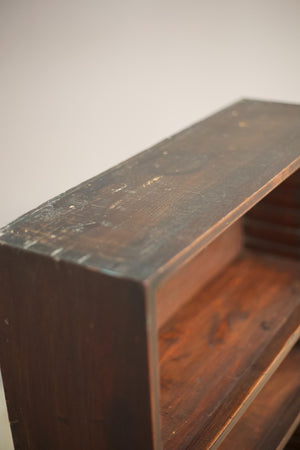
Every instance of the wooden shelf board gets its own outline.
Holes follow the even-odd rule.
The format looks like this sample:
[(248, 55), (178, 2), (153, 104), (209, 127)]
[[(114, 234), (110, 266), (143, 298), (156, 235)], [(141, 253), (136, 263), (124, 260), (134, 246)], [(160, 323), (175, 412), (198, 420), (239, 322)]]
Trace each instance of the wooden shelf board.
[(161, 390), (161, 417), (163, 446), (167, 449), (205, 448), (219, 445), (282, 361), (299, 337), (300, 301), (299, 263), (285, 259), (244, 251), (240, 257), (185, 305), (162, 327), (159, 339)]
[(123, 277), (156, 286), (211, 242), (273, 189), (300, 167), (300, 140), (299, 117), (300, 106), (253, 100), (243, 100), (194, 125), (147, 150), (47, 202), (0, 230), (0, 243), (60, 260), (78, 264), (110, 276)]
[(295, 432), (292, 435), (290, 439), (285, 447), (285, 450), (299, 450), (300, 446), (300, 425), (299, 425)]
[(296, 345), (265, 386), (219, 448), (223, 450), (241, 449), (246, 450), (280, 449), (284, 447), (293, 432), (299, 423), (300, 419), (300, 345)]

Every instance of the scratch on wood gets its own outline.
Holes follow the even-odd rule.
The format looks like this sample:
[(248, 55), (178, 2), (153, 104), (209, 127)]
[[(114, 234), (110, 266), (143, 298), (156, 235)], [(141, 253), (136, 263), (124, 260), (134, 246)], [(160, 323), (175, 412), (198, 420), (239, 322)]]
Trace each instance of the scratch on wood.
[(119, 188), (113, 189), (112, 190), (113, 193), (115, 193), (125, 189), (127, 186), (127, 184), (123, 183)]
[(152, 178), (154, 179), (149, 180), (145, 183), (143, 185), (144, 189), (145, 188), (150, 185), (157, 181), (161, 178), (162, 178), (162, 176), (158, 176), (156, 177)]
[(52, 257), (58, 256), (56, 255), (60, 254), (63, 250), (63, 248), (59, 248), (55, 250), (50, 254)]
[(121, 200), (119, 200), (117, 201), (110, 206), (109, 209), (113, 209), (117, 206), (123, 201)]
[(31, 247), (37, 243), (37, 241), (35, 240), (26, 240), (24, 244), (24, 249), (27, 249)]
[(81, 257), (76, 261), (80, 264), (86, 261), (90, 258), (91, 254), (86, 254), (88, 255), (85, 255)]

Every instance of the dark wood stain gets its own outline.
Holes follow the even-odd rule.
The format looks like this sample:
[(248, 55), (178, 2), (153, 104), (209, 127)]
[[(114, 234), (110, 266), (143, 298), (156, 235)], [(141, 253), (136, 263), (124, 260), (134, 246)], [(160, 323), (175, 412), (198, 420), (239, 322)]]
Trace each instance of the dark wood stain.
[(300, 426), (298, 426), (298, 427), (290, 439), (285, 447), (286, 450), (299, 450), (300, 446)]
[[(250, 100), (243, 100), (49, 201), (0, 230), (0, 361), (15, 449), (26, 450), (49, 450), (188, 449), (217, 448), (232, 430), (238, 432), (239, 419), (253, 406), (258, 416), (262, 407), (257, 394), (265, 386), (268, 402), (276, 407), (276, 416), (286, 412), (286, 422), (274, 433), (270, 430), (265, 448), (280, 436), (286, 439), (296, 419), (294, 403), (289, 407), (285, 402), (296, 390), (295, 350), (287, 361), (292, 390), (283, 389), (276, 405), (271, 399), (275, 381), (286, 379), (285, 365), (277, 369), (297, 340), (300, 332), (300, 196), (300, 106)], [(273, 415), (262, 415), (261, 434)]]
[[(56, 258), (95, 268), (104, 273), (141, 280), (152, 278), (159, 279), (188, 257), (201, 249), (283, 180), (300, 166), (300, 112), (299, 106), (249, 100), (240, 102), (189, 128), (110, 170), (49, 201), (16, 221), (2, 231), (1, 241), (36, 252), (50, 255), (57, 251)], [(242, 121), (246, 126), (238, 126)]]
[(287, 441), (287, 437), (295, 428), (300, 420), (300, 347), (298, 344), (291, 352), (250, 406), (244, 415), (237, 424), (220, 447), (220, 450), (230, 450), (234, 449), (255, 450), (275, 449), (282, 448)]
[[(162, 328), (160, 334), (161, 407), (163, 440), (166, 449), (207, 448), (214, 444), (217, 435), (221, 432), (225, 436), (230, 420), (240, 416), (239, 410), (247, 397), (257, 393), (257, 383), (261, 389), (267, 379), (264, 374), (270, 375), (274, 369), (274, 361), (279, 352), (287, 354), (291, 347), (287, 343), (291, 337), (294, 344), (300, 335), (300, 284), (299, 279), (300, 265), (283, 259), (273, 259), (268, 256), (259, 256), (247, 252), (226, 269), (223, 274), (203, 288), (194, 298), (177, 312)], [(197, 382), (199, 376), (203, 379), (199, 389)], [(169, 380), (167, 384), (163, 383), (165, 378)], [(183, 353), (184, 361), (180, 360)]]
[(159, 287), (156, 294), (156, 303), (157, 325), (159, 327), (163, 325), (171, 316), (203, 286), (212, 279), (222, 272), (227, 265), (239, 254), (242, 246), (242, 231), (241, 222), (238, 221), (232, 225), (201, 252), (200, 252), (186, 264), (182, 266), (176, 271), (163, 283)]
[(116, 280), (93, 271), (82, 270), (79, 266), (4, 246), (1, 250), (0, 263), (1, 310), (0, 315), (0, 356), (2, 372), (14, 440), (16, 450), (67, 449), (124, 449), (124, 442), (128, 441), (132, 449), (153, 448), (151, 418), (149, 374), (147, 350), (146, 319), (143, 289), (137, 284), (124, 280)]
[(272, 253), (290, 257), (300, 260), (300, 169), (290, 177), (250, 210), (244, 217), (244, 225), (246, 245), (257, 250), (263, 250)]

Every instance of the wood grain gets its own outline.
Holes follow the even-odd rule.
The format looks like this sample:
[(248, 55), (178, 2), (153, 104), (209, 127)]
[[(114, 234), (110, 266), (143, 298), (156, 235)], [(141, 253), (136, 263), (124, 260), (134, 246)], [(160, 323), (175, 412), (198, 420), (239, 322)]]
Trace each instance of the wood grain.
[(0, 321), (0, 359), (10, 421), (16, 450), (42, 450), (123, 449), (126, 442), (130, 443), (130, 449), (154, 449), (151, 407), (146, 327), (145, 323), (146, 317), (143, 288), (129, 281), (116, 280), (92, 271), (84, 270), (79, 266), (53, 260), (32, 253), (5, 247), (1, 249), (0, 262), (0, 286), (1, 298)]
[(202, 251), (178, 270), (163, 284), (159, 288), (156, 294), (156, 304), (157, 326), (160, 327), (181, 307), (198, 291), (208, 282), (221, 273), (230, 262), (238, 255), (241, 250), (242, 244), (242, 233), (241, 222), (237, 221), (234, 225), (232, 225)]
[(157, 283), (204, 247), (300, 166), (300, 106), (247, 100), (235, 104), (207, 119), (192, 126), (131, 159), (47, 202), (3, 229), (0, 241), (35, 252), (50, 255), (55, 254), (58, 259), (76, 263), (96, 269), (102, 273), (139, 280)]
[[(274, 225), (285, 226), (295, 229), (300, 229), (300, 210), (291, 208), (285, 207), (279, 204), (276, 205), (268, 204), (267, 201), (262, 201), (256, 205), (247, 213), (246, 218), (252, 220), (262, 222), (266, 224)], [(264, 199), (267, 200), (268, 196)]]
[(245, 242), (248, 247), (294, 258), (300, 261), (300, 170), (299, 170), (281, 184), (250, 210), (245, 216), (243, 221), (245, 234)]
[(284, 259), (275, 259), (246, 252), (174, 315), (170, 321), (162, 328), (160, 335), (161, 411), (163, 444), (165, 449), (202, 449), (219, 444), (238, 418), (247, 407), (287, 353), (299, 335), (300, 309), (300, 298), (299, 265)]
[[(50, 200), (0, 230), (0, 361), (16, 449), (124, 449), (197, 448), (219, 444), (290, 349), (298, 333), (299, 319), (299, 262), (244, 253), (238, 261), (225, 268), (239, 251), (241, 241), (238, 220), (263, 198), (271, 214), (260, 205), (252, 218), (252, 231), (244, 227), (246, 240), (253, 240), (253, 247), (298, 258), (300, 135), (300, 106), (252, 100), (242, 100), (109, 170)], [(159, 386), (161, 381), (162, 444), (160, 439)]]
[(221, 450), (231, 450), (238, 449), (249, 450), (282, 449), (287, 442), (288, 438), (300, 421), (300, 346), (296, 345), (257, 397), (219, 448)]

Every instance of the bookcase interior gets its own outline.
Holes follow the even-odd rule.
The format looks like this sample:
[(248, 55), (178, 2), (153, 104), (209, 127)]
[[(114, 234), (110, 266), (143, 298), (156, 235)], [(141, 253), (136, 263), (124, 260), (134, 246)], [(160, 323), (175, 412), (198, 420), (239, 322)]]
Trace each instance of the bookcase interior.
[[(228, 432), (232, 443), (244, 437), (259, 414), (258, 410), (269, 400), (269, 393), (287, 373), (292, 380), (292, 393), (284, 391), (277, 407), (283, 406), (299, 387), (299, 374), (296, 368), (299, 357), (299, 347), (294, 347), (299, 335), (300, 303), (300, 240), (299, 236), (300, 218), (300, 170), (268, 195), (201, 252), (190, 260), (159, 288), (156, 298), (159, 335), (161, 432), (164, 448), (216, 448), (222, 443), (225, 449)], [(269, 436), (270, 440), (282, 439), (298, 419), (294, 415), (300, 400), (275, 437)], [(273, 408), (265, 408), (266, 417), (262, 416), (262, 423), (266, 425), (270, 422)], [(277, 370), (292, 348), (293, 349), (285, 363), (288, 369)], [(263, 425), (259, 432), (264, 434)]]

